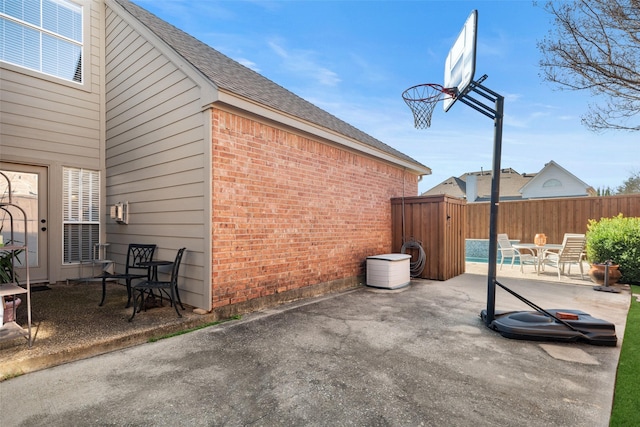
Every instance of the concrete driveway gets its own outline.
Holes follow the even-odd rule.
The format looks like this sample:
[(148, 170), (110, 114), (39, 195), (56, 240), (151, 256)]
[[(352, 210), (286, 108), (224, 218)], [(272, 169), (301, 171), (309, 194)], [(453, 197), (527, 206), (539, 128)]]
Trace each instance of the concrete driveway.
[[(608, 426), (620, 347), (602, 347), (579, 344), (544, 343), (506, 339), (484, 326), (478, 314), (486, 306), (486, 276), (466, 274), (444, 282), (418, 281), (399, 291), (382, 291), (365, 288), (292, 304), (245, 316), (242, 320), (16, 377), (1, 383), (0, 411), (3, 426), (136, 425), (242, 426), (247, 425), (272, 426), (486, 426)], [(622, 340), (630, 296), (628, 290), (618, 294), (595, 292), (589, 286), (506, 278), (500, 281), (544, 308), (576, 308), (616, 324), (617, 339)], [(497, 290), (497, 309), (529, 309), (503, 291)]]

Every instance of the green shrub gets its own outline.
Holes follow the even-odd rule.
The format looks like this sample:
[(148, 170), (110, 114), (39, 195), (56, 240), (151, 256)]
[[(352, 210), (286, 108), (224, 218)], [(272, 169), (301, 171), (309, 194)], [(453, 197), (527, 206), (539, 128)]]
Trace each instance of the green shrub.
[(610, 218), (602, 218), (598, 221), (591, 219), (587, 227), (586, 240), (586, 248), (587, 260), (591, 263), (602, 263), (610, 259), (618, 264), (622, 275), (620, 283), (640, 283), (640, 218), (636, 217), (631, 218), (620, 215)]

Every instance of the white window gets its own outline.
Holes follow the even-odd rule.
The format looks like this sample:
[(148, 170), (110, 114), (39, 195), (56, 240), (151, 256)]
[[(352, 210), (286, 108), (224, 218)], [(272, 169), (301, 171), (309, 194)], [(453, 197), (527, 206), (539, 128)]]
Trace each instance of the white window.
[(82, 59), (83, 37), (82, 7), (67, 0), (0, 0), (0, 60), (33, 70), (71, 81), (82, 83)]
[(99, 171), (71, 168), (63, 168), (63, 221), (64, 227), (63, 246), (63, 260), (65, 264), (79, 262), (92, 259), (94, 246), (99, 243), (100, 229), (100, 216), (99, 212), (100, 188)]
[(553, 178), (544, 182), (543, 186), (544, 188), (555, 187), (562, 187), (562, 183), (558, 180)]

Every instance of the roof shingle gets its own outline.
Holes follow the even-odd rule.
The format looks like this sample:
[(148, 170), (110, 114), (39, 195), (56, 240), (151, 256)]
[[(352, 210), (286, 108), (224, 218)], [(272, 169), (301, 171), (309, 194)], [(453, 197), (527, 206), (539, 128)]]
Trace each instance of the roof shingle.
[(428, 168), (405, 154), (384, 143), (325, 111), (256, 72), (244, 66), (142, 8), (127, 0), (114, 0), (129, 13), (161, 39), (177, 53), (221, 89), (330, 130), (403, 160), (414, 164), (422, 168)]

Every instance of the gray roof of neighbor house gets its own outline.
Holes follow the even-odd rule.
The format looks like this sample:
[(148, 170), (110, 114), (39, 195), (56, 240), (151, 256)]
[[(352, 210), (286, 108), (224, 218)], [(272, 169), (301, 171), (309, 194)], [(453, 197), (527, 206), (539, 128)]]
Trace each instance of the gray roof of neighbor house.
[(456, 177), (452, 176), (439, 184), (424, 192), (420, 195), (423, 196), (439, 195), (443, 194), (454, 197), (461, 198), (466, 198), (466, 182), (461, 178)]
[[(457, 178), (451, 177), (421, 194), (424, 196), (446, 194), (455, 197), (465, 198), (467, 194), (467, 178), (471, 175), (476, 176), (477, 186), (477, 198), (473, 201), (489, 201), (491, 196), (491, 185), (492, 171), (478, 171), (466, 173)], [(500, 200), (512, 200), (521, 199), (522, 195), (519, 190), (537, 174), (521, 174), (510, 168), (501, 169), (500, 178)]]
[(430, 169), (403, 153), (350, 125), (252, 70), (244, 66), (140, 7), (127, 0), (114, 0), (205, 76), (220, 89), (228, 91), (237, 95), (330, 130), (403, 160), (414, 164), (421, 169), (430, 171)]

